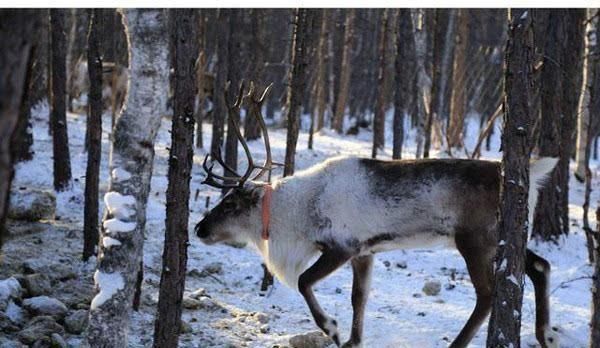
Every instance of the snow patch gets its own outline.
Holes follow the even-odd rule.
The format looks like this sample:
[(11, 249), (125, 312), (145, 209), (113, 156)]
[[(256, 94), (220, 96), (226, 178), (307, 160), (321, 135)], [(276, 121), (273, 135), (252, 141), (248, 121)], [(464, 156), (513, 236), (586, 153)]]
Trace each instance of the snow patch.
[(100, 271), (96, 271), (94, 275), (94, 280), (99, 289), (99, 293), (94, 297), (91, 303), (90, 309), (94, 310), (105, 303), (106, 301), (110, 299), (120, 290), (124, 289), (124, 281), (122, 275), (119, 273), (105, 273)]
[(118, 168), (113, 169), (111, 173), (112, 178), (114, 182), (120, 182), (129, 180), (131, 178), (131, 174), (127, 171), (120, 167), (116, 167)]
[(128, 195), (123, 195), (115, 191), (111, 191), (106, 193), (104, 197), (105, 204), (111, 215), (118, 219), (126, 219), (130, 217), (135, 214), (134, 209), (129, 208), (135, 205), (136, 201), (134, 196)]
[(127, 222), (117, 219), (112, 218), (114, 219), (109, 219), (103, 222), (103, 226), (105, 230), (109, 233), (128, 232), (135, 230), (136, 226), (136, 222)]
[(103, 237), (103, 240), (102, 238), (104, 248), (108, 249), (109, 248), (113, 246), (119, 246), (122, 244), (119, 240), (109, 237)]

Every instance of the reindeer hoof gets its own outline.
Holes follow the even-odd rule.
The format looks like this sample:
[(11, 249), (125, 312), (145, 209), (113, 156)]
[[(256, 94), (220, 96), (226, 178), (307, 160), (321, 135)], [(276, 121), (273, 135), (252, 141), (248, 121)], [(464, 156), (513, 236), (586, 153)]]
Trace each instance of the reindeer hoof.
[(343, 348), (361, 348), (363, 347), (362, 343), (358, 343), (351, 340), (349, 340), (340, 347)]

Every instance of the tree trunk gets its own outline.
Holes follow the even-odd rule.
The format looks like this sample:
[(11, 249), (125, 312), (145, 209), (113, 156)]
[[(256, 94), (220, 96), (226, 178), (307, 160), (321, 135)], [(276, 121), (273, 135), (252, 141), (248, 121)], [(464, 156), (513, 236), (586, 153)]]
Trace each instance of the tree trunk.
[[(19, 117), (15, 128), (11, 138), (11, 154), (13, 163), (16, 163), (33, 159), (33, 152), (32, 148), (33, 142), (33, 131), (31, 125), (31, 109), (32, 105), (31, 100), (31, 93), (33, 88), (32, 83), (32, 76), (34, 72), (36, 52), (38, 48), (37, 43), (32, 46), (31, 54), (28, 60), (23, 92), (19, 110)], [(36, 41), (32, 37), (32, 41)]]
[(594, 234), (595, 240), (595, 252), (594, 257), (595, 261), (594, 266), (594, 274), (592, 278), (592, 304), (591, 333), (591, 343), (590, 348), (600, 348), (600, 205), (596, 211), (596, 224), (597, 222), (596, 230)]
[(309, 62), (307, 47), (308, 36), (314, 34), (316, 9), (307, 9), (304, 8), (296, 10), (295, 23), (293, 38), (293, 54), (291, 58), (291, 65), (287, 98), (288, 111), (287, 116), (287, 134), (284, 176), (288, 176), (293, 175), (295, 167), (295, 157), (299, 128), (301, 106), (307, 81), (307, 73), (306, 69)]
[[(429, 112), (426, 123), (425, 134), (424, 157), (428, 158), (432, 140), (432, 130), (434, 122), (444, 120), (447, 116), (446, 110), (448, 106), (448, 91), (451, 83), (450, 78), (451, 74), (454, 46), (454, 33), (456, 13), (456, 9), (436, 9), (436, 16), (433, 59), (432, 88)], [(439, 139), (441, 143), (444, 139)]]
[(375, 114), (373, 120), (373, 133), (372, 158), (376, 158), (378, 149), (383, 149), (385, 145), (385, 119), (386, 103), (385, 86), (388, 74), (387, 67), (387, 46), (389, 34), (389, 22), (391, 18), (390, 10), (384, 10), (380, 25), (379, 40), (379, 59), (378, 66), (377, 95), (375, 110)]
[(328, 47), (327, 46), (329, 33), (328, 26), (330, 21), (329, 10), (323, 8), (321, 16), (320, 30), (316, 56), (317, 71), (314, 86), (314, 107), (311, 113), (311, 121), (309, 133), (308, 148), (313, 150), (313, 142), (314, 132), (318, 132), (323, 128), (325, 120), (325, 114), (327, 103), (327, 90), (328, 86), (327, 71), (327, 67), (329, 63)]
[(171, 20), (177, 23), (171, 34), (171, 39), (174, 43), (173, 61), (174, 65), (174, 113), (172, 125), (167, 194), (166, 227), (157, 317), (155, 322), (154, 347), (177, 347), (181, 320), (182, 300), (185, 282), (187, 255), (190, 182), (193, 159), (194, 121), (193, 115), (196, 90), (195, 77), (195, 65), (198, 52), (198, 44), (195, 32), (197, 22), (195, 9), (175, 9), (170, 11)]
[(212, 116), (212, 134), (210, 154), (212, 158), (220, 157), (221, 149), (223, 144), (225, 123), (227, 115), (227, 108), (224, 96), (224, 89), (227, 82), (228, 74), (228, 63), (229, 47), (228, 42), (230, 38), (230, 25), (231, 9), (219, 9), (217, 21), (218, 30), (217, 47), (217, 58), (215, 80), (215, 84), (213, 89), (214, 103), (214, 110)]
[(86, 261), (95, 254), (98, 243), (98, 211), (99, 207), (98, 196), (99, 175), (101, 156), (102, 116), (103, 107), (102, 100), (102, 67), (101, 38), (105, 15), (103, 10), (95, 9), (90, 11), (90, 25), (88, 39), (88, 49), (87, 58), (89, 83), (87, 131), (88, 147), (88, 157), (86, 171), (84, 217), (84, 235), (83, 260)]
[(207, 30), (207, 21), (206, 10), (199, 10), (200, 12), (197, 18), (197, 26), (199, 53), (199, 58), (195, 73), (197, 86), (197, 103), (194, 116), (195, 120), (195, 148), (203, 148), (203, 139), (202, 124), (205, 117), (205, 105), (208, 94), (206, 91), (213, 88), (204, 88), (215, 83), (207, 83), (208, 73), (206, 69), (208, 52), (206, 48)]
[(72, 176), (71, 172), (70, 157), (67, 128), (66, 109), (66, 48), (65, 19), (68, 10), (60, 9), (51, 9), (50, 14), (52, 45), (52, 114), (51, 118), (53, 141), (54, 187), (56, 191), (63, 191), (69, 187)]
[[(248, 52), (251, 59), (248, 74), (250, 78), (254, 83), (256, 87), (263, 85), (263, 73), (265, 62), (265, 30), (263, 22), (264, 22), (262, 10), (256, 9), (251, 9), (249, 14), (251, 23), (251, 44)], [(261, 137), (261, 130), (257, 118), (249, 113), (249, 108), (247, 108), (244, 123), (244, 137), (248, 140), (255, 140)]]
[(400, 9), (398, 21), (397, 50), (395, 62), (396, 76), (394, 107), (393, 136), (393, 150), (392, 159), (400, 159), (402, 156), (402, 149), (404, 138), (404, 116), (409, 113), (410, 105), (415, 103), (413, 91), (416, 73), (416, 56), (413, 24), (410, 9)]
[[(581, 182), (585, 181), (587, 167), (589, 160), (589, 149), (590, 143), (588, 139), (590, 127), (590, 111), (588, 107), (590, 104), (590, 93), (593, 83), (592, 76), (594, 69), (594, 61), (597, 59), (590, 56), (595, 53), (597, 44), (595, 40), (591, 40), (591, 36), (595, 34), (597, 22), (597, 17), (588, 21), (586, 28), (585, 42), (584, 49), (582, 86), (581, 90), (577, 120), (577, 135), (575, 156), (576, 168), (574, 174), (575, 178)], [(590, 18), (594, 15), (592, 10), (588, 9), (586, 17)]]
[(5, 9), (0, 12), (0, 147), (0, 248), (2, 247), (5, 225), (5, 221), (13, 173), (10, 143), (11, 136), (18, 121), (20, 105), (22, 101), (22, 96), (27, 87), (25, 83), (28, 63), (30, 59), (33, 39), (33, 33), (36, 23), (31, 17), (32, 11), (20, 9)]
[(68, 98), (68, 107), (69, 111), (73, 111), (72, 101), (75, 98), (73, 86), (73, 78), (75, 74), (75, 70), (79, 61), (85, 58), (87, 40), (89, 25), (89, 17), (87, 9), (72, 9), (72, 21), (69, 38), (67, 64), (67, 74), (68, 78), (67, 82)]
[(448, 148), (457, 147), (462, 148), (464, 121), (466, 115), (467, 99), (467, 54), (469, 31), (469, 15), (466, 8), (458, 10), (458, 32), (456, 45), (454, 55), (453, 84), (451, 103), (451, 111), (449, 116), (448, 131), (447, 129), (448, 139)]
[[(240, 125), (240, 112), (238, 108), (232, 108), (231, 105), (235, 102), (230, 98), (235, 98), (235, 92), (241, 80), (242, 69), (240, 60), (242, 59), (241, 46), (241, 40), (242, 31), (240, 27), (242, 18), (241, 9), (232, 9), (230, 12), (229, 22), (230, 28), (228, 44), (229, 44), (227, 58), (227, 83), (230, 84), (229, 89), (229, 93), (225, 95), (227, 124), (227, 129), (225, 149), (225, 163), (234, 170), (237, 170), (238, 154), (238, 140), (236, 130), (233, 129), (233, 123), (229, 119), (233, 118), (236, 124)], [(234, 173), (224, 169), (225, 176), (234, 176)], [(224, 194), (229, 189), (223, 189)], [(230, 95), (229, 99), (226, 95)]]
[(498, 228), (498, 246), (495, 265), (495, 281), (492, 312), (488, 329), (487, 347), (520, 347), (521, 310), (523, 293), (525, 256), (526, 252), (528, 218), (529, 160), (530, 139), (529, 130), (532, 126), (529, 107), (532, 76), (532, 63), (533, 49), (531, 39), (532, 22), (530, 11), (523, 9), (512, 9), (510, 15), (509, 36), (506, 48), (504, 117), (502, 172)]
[(354, 27), (355, 9), (346, 9), (346, 18), (344, 26), (343, 52), (341, 64), (340, 79), (338, 92), (335, 105), (335, 110), (332, 128), (341, 134), (343, 132), (344, 120), (344, 115), (350, 86), (351, 70), (351, 57), (353, 48), (354, 34)]
[(89, 344), (94, 347), (126, 347), (134, 290), (142, 259), (143, 238), (146, 219), (146, 207), (150, 186), (154, 153), (153, 144), (165, 109), (168, 78), (167, 44), (164, 39), (166, 24), (163, 10), (126, 10), (124, 17), (130, 44), (130, 81), (136, 81), (131, 86), (123, 113), (117, 120), (113, 132), (109, 166), (111, 174), (108, 191), (104, 198), (108, 206), (103, 221), (97, 269), (94, 277), (97, 293), (91, 303), (88, 336)]
[[(416, 138), (416, 152), (415, 157), (419, 158), (423, 157), (427, 121), (429, 113), (427, 109), (431, 88), (431, 80), (428, 67), (428, 52), (433, 50), (428, 45), (428, 39), (433, 33), (427, 33), (423, 24), (415, 29), (415, 47), (417, 70), (415, 78), (415, 84), (417, 93), (416, 108), (417, 111), (415, 116), (416, 120), (417, 133)], [(434, 17), (435, 13), (431, 11), (410, 10), (418, 23), (420, 18), (424, 24), (428, 24), (430, 17)]]
[(573, 148), (573, 138), (577, 112), (577, 106), (581, 84), (581, 55), (583, 47), (583, 28), (584, 10), (563, 10), (550, 10), (547, 29), (541, 80), (541, 113), (542, 113), (539, 148), (540, 156), (559, 157), (559, 162), (554, 170), (551, 178), (541, 191), (534, 219), (533, 234), (545, 240), (556, 240), (561, 234), (568, 234), (569, 228), (568, 205), (568, 197), (569, 163)]

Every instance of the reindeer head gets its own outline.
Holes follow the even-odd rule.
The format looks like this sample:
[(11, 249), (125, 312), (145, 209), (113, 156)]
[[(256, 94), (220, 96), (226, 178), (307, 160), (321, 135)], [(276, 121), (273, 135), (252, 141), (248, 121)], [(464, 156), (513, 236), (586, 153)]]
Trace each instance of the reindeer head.
[[(213, 244), (219, 242), (245, 242), (246, 232), (251, 232), (260, 228), (260, 202), (263, 195), (263, 186), (269, 183), (256, 181), (266, 173), (270, 181), (272, 167), (279, 164), (272, 161), (268, 132), (260, 111), (265, 97), (271, 88), (270, 84), (259, 97), (255, 92), (254, 84), (251, 84), (248, 94), (244, 95), (244, 84), (242, 80), (238, 96), (233, 105), (228, 105), (229, 117), (229, 125), (235, 132), (237, 137), (243, 148), (248, 160), (248, 167), (245, 173), (241, 175), (223, 161), (220, 155), (220, 151), (211, 158), (211, 165), (207, 164), (209, 155), (204, 158), (203, 167), (207, 174), (206, 178), (203, 183), (213, 187), (224, 189), (230, 189), (224, 197), (195, 227), (195, 232), (202, 241), (207, 244)], [(248, 99), (249, 105), (249, 117), (256, 117), (261, 128), (266, 150), (266, 159), (264, 165), (255, 165), (248, 146), (240, 131), (234, 112), (238, 114), (244, 97)], [(213, 172), (214, 159), (231, 175), (218, 175)], [(260, 171), (250, 179), (255, 169)], [(228, 85), (225, 90), (227, 100)]]

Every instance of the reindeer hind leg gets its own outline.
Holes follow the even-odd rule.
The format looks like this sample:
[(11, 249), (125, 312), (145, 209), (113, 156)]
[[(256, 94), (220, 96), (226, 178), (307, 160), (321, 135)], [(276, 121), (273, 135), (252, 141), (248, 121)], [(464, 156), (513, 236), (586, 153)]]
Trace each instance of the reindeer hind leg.
[(456, 244), (459, 251), (465, 260), (470, 277), (476, 292), (476, 304), (474, 309), (468, 320), (456, 338), (450, 346), (451, 348), (466, 347), (475, 335), (491, 311), (494, 282), (493, 267), (493, 261), (495, 254), (494, 247), (486, 248), (481, 245), (495, 245), (495, 243), (485, 243), (472, 237), (477, 235), (484, 236), (480, 234), (464, 233), (457, 233), (456, 238)]
[(353, 348), (362, 346), (362, 340), (364, 319), (365, 309), (370, 289), (371, 276), (372, 272), (373, 259), (372, 255), (355, 257), (351, 261), (353, 273), (352, 301), (353, 311), (353, 315), (351, 335), (350, 339), (341, 347), (345, 348)]
[(550, 348), (559, 346), (558, 337), (554, 331), (550, 328), (549, 307), (549, 296), (548, 291), (549, 285), (550, 265), (548, 261), (536, 254), (527, 248), (526, 257), (526, 267), (525, 269), (527, 276), (531, 279), (534, 286), (536, 309), (536, 337), (542, 348)]

